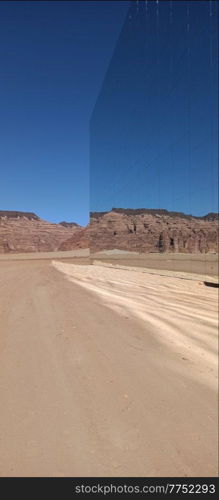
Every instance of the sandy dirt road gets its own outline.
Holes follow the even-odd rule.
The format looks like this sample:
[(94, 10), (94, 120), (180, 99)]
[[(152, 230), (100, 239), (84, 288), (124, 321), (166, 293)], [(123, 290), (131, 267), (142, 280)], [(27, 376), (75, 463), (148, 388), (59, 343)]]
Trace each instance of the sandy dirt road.
[(134, 317), (131, 313), (126, 315), (104, 305), (98, 294), (66, 279), (65, 275), (47, 262), (1, 262), (0, 267), (0, 396), (1, 405), (0, 426), (0, 476), (213, 476), (217, 474), (217, 394), (215, 388), (200, 378), (190, 376), (189, 364), (180, 353), (159, 340), (141, 318)]

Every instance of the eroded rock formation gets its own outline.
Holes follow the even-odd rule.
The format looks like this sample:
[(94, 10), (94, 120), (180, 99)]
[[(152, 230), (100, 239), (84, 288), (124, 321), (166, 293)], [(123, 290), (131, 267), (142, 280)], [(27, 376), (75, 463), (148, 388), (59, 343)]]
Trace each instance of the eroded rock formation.
[(169, 212), (165, 210), (133, 209), (114, 209), (109, 212), (103, 212), (91, 213), (89, 225), (85, 228), (73, 223), (52, 224), (41, 219), (32, 213), (12, 212), (0, 212), (0, 253), (15, 252), (54, 251), (60, 250), (64, 251), (90, 247), (91, 253), (99, 251), (116, 249), (129, 251), (146, 252), (200, 253), (218, 252), (218, 214), (211, 214), (201, 217), (196, 217), (174, 212)]
[(90, 245), (91, 251), (97, 251), (107, 249), (116, 249), (144, 252), (160, 252), (193, 253), (218, 252), (218, 214), (209, 214), (203, 217), (195, 217), (175, 212), (169, 212), (165, 210), (159, 210), (139, 209), (135, 210), (127, 209), (111, 209), (113, 211), (99, 214), (97, 213), (91, 213), (90, 233)]
[(25, 212), (0, 211), (0, 253), (9, 253), (47, 251), (56, 251), (60, 248), (61, 243), (68, 239), (76, 233), (82, 228), (75, 223), (55, 224), (44, 221), (34, 214)]

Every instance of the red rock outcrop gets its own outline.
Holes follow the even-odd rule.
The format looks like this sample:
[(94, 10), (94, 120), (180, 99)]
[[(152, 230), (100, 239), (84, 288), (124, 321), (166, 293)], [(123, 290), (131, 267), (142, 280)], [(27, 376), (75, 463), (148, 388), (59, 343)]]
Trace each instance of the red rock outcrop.
[(66, 240), (62, 243), (61, 244), (59, 248), (60, 251), (65, 251), (77, 249), (82, 249), (89, 248), (90, 246), (90, 228), (89, 224), (86, 228), (82, 228), (77, 232), (70, 238)]
[(69, 223), (55, 224), (47, 222), (41, 219), (36, 215), (32, 213), (22, 212), (0, 211), (0, 253), (7, 253), (53, 251), (57, 251), (62, 243), (81, 230), (81, 227), (74, 223)]
[(156, 252), (197, 253), (218, 252), (218, 214), (209, 214), (203, 217), (196, 217), (174, 212), (169, 212), (165, 210), (159, 210), (139, 209), (135, 210), (129, 209), (112, 209), (112, 211), (104, 213), (91, 213), (90, 226), (90, 246), (91, 252), (110, 249), (117, 249), (141, 252)]
[(52, 224), (41, 219), (34, 214), (30, 213), (0, 211), (0, 253), (6, 253), (67, 250), (90, 248), (91, 253), (99, 251), (116, 249), (129, 251), (148, 252), (199, 253), (218, 252), (218, 214), (209, 214), (203, 217), (196, 217), (174, 212), (169, 212), (165, 210), (133, 209), (114, 209), (109, 212), (103, 212), (91, 213), (89, 225), (84, 228), (74, 223), (68, 223)]

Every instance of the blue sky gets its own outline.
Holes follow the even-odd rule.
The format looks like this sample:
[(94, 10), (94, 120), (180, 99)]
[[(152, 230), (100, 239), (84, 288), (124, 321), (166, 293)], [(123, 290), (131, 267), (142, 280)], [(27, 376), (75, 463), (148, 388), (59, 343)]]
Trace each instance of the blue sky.
[(109, 0), (105, 1), (41, 2), (33, 1), (0, 2), (0, 66), (1, 70), (0, 87), (0, 169), (1, 173), (0, 192), (0, 208), (4, 210), (33, 211), (43, 218), (55, 222), (66, 220), (86, 224), (88, 220), (89, 204), (89, 120), (130, 2)]
[(216, 2), (202, 0), (188, 1), (163, 1), (133, 2), (129, 12), (130, 1), (30, 1), (0, 2), (0, 169), (1, 173), (0, 192), (0, 209), (32, 211), (45, 219), (56, 222), (64, 220), (87, 224), (89, 210), (110, 210), (112, 206), (131, 207), (163, 208), (201, 215), (211, 211), (217, 211), (217, 188), (218, 166), (217, 136), (218, 82)]
[(218, 210), (218, 52), (217, 3), (204, 0), (186, 1), (133, 2), (122, 30), (92, 114), (90, 125), (90, 135), (91, 165), (90, 174), (91, 196), (91, 211), (108, 210), (112, 207), (149, 208), (161, 208), (199, 215)]

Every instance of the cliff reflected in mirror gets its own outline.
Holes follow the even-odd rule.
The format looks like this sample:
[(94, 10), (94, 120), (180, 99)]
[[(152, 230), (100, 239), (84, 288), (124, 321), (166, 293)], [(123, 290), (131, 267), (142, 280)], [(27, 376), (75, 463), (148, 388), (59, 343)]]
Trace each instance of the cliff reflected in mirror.
[[(90, 199), (91, 221), (91, 251), (107, 249), (120, 249), (141, 252), (202, 253), (217, 251), (217, 200), (218, 196), (217, 189), (217, 96), (218, 92), (217, 69), (217, 4), (204, 1), (188, 2), (151, 1), (132, 3), (116, 46), (90, 121)], [(150, 211), (132, 212), (126, 209), (143, 209)], [(105, 215), (98, 212), (110, 212)]]

